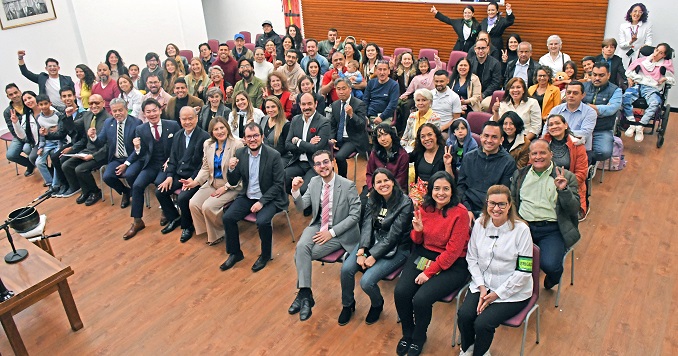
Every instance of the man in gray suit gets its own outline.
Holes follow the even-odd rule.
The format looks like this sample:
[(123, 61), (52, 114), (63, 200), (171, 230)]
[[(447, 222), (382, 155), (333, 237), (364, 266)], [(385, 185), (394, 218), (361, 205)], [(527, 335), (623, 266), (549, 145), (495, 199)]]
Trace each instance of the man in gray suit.
[(310, 224), (303, 232), (296, 248), (295, 261), (298, 277), (297, 286), (300, 290), (288, 311), (291, 315), (299, 312), (301, 321), (307, 320), (312, 314), (311, 309), (314, 304), (311, 287), (312, 260), (323, 257), (341, 248), (347, 251), (352, 251), (358, 242), (360, 235), (358, 225), (361, 209), (359, 197), (354, 183), (334, 173), (330, 151), (320, 150), (313, 154), (312, 159), (315, 171), (319, 175), (313, 177), (308, 184), (308, 188), (303, 197), (299, 191), (304, 182), (302, 177), (297, 176), (292, 181), (291, 192), (297, 210), (301, 211), (312, 206), (312, 220)]

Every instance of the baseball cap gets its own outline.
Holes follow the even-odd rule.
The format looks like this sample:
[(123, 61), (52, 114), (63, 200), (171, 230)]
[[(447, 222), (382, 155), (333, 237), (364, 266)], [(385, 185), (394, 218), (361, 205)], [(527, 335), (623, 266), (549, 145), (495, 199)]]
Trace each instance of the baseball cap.
[(234, 36), (234, 40), (241, 39), (245, 40), (244, 39), (244, 35), (239, 33)]
[(265, 20), (264, 22), (263, 20), (262, 26), (266, 25), (270, 25), (272, 28), (272, 22), (269, 20)]

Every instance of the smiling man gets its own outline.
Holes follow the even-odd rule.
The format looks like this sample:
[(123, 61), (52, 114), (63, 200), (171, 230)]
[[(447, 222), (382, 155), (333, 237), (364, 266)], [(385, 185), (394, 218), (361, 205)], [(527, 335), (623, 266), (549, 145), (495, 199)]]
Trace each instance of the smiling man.
[(592, 153), (588, 157), (595, 161), (602, 161), (611, 157), (613, 146), (613, 130), (617, 114), (621, 108), (622, 96), (622, 90), (616, 85), (610, 82), (610, 72), (606, 63), (599, 62), (593, 65), (591, 76), (591, 81), (584, 83), (585, 96), (583, 102), (596, 111), (597, 117), (592, 136)]
[(64, 87), (68, 87), (75, 88), (74, 83), (71, 78), (72, 77), (60, 75), (59, 72), (60, 68), (57, 60), (53, 58), (48, 58), (45, 62), (45, 70), (47, 71), (36, 74), (27, 69), (24, 59), (26, 52), (25, 50), (18, 50), (18, 60), (21, 74), (29, 80), (37, 84), (39, 89), (39, 94), (47, 94), (53, 106), (58, 110), (62, 111), (65, 109), (65, 105), (61, 100), (59, 90)]

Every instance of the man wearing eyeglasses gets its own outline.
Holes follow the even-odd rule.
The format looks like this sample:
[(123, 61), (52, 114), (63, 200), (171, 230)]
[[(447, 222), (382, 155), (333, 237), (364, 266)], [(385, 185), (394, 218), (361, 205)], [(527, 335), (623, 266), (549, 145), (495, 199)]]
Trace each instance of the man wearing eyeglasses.
[(316, 176), (310, 179), (306, 192), (302, 196), (300, 189), (305, 180), (297, 175), (292, 182), (291, 193), (298, 212), (311, 207), (313, 217), (308, 227), (305, 228), (296, 247), (295, 256), (295, 263), (298, 276), (297, 287), (299, 291), (294, 301), (288, 310), (289, 314), (299, 313), (301, 322), (311, 317), (314, 301), (311, 288), (312, 261), (323, 257), (342, 248), (347, 251), (353, 251), (359, 239), (360, 232), (358, 226), (360, 217), (361, 207), (355, 184), (351, 181), (334, 173), (332, 160), (329, 151), (321, 150), (313, 154), (312, 159)]
[(488, 55), (489, 47), (488, 41), (483, 38), (479, 38), (476, 42), (474, 49), (476, 54), (474, 58), (470, 59), (471, 72), (477, 75), (481, 82), (482, 90), (482, 97), (481, 108), (485, 111), (489, 106), (493, 92), (497, 90), (501, 89), (502, 84), (501, 63), (495, 58)]
[(578, 229), (578, 213), (580, 205), (577, 180), (574, 174), (561, 167), (555, 166), (552, 162), (553, 153), (548, 142), (542, 139), (538, 139), (531, 142), (529, 147), (531, 165), (522, 168), (514, 173), (511, 182), (511, 195), (520, 217), (528, 223), (533, 241), (540, 249), (540, 267), (545, 274), (544, 287), (549, 290), (559, 283), (563, 270), (562, 262), (566, 251), (580, 239), (580, 233)]
[(245, 258), (240, 247), (239, 232), (237, 223), (251, 213), (256, 213), (256, 222), (261, 242), (261, 254), (252, 267), (253, 273), (263, 269), (272, 257), (272, 229), (271, 220), (275, 214), (287, 208), (289, 203), (283, 188), (284, 170), (279, 152), (273, 148), (262, 144), (263, 140), (263, 127), (251, 121), (245, 126), (244, 135), (246, 147), (239, 148), (230, 160), (226, 177), (230, 185), (235, 186), (241, 181), (243, 188), (238, 196), (223, 214), (224, 229), (226, 233), (226, 250), (230, 257), (219, 267), (223, 271), (231, 268), (238, 262)]

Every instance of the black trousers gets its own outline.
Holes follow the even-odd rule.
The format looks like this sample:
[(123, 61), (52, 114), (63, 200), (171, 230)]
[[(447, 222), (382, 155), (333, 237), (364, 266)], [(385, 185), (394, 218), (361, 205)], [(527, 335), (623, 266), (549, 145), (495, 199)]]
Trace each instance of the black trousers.
[(85, 161), (76, 157), (72, 157), (62, 161), (61, 169), (63, 172), (70, 188), (75, 189), (82, 188), (82, 194), (90, 194), (99, 191), (99, 187), (97, 186), (96, 181), (92, 173), (92, 171), (103, 166), (103, 162), (98, 162), (93, 159), (89, 161)]
[[(228, 254), (236, 254), (243, 255), (240, 246), (238, 222), (251, 213), (250, 208), (258, 201), (239, 195), (230, 205), (223, 215), (223, 219), (224, 229), (226, 233), (226, 249)], [(256, 224), (258, 229), (261, 242), (261, 256), (270, 259), (272, 256), (272, 219), (277, 212), (281, 211), (272, 203), (264, 205), (256, 214)]]
[[(177, 204), (181, 213), (179, 213), (172, 200), (172, 194), (178, 189), (182, 188), (182, 184), (178, 181), (183, 178), (175, 176), (169, 190), (163, 192), (157, 189), (155, 190), (155, 194), (163, 212), (168, 221), (172, 221), (181, 216), (181, 229), (188, 229), (193, 227), (193, 223), (191, 213), (189, 207), (189, 200), (196, 194), (200, 187), (199, 186), (189, 190), (182, 190), (177, 197)], [(166, 172), (159, 172), (156, 182), (162, 183), (167, 177)]]
[(342, 177), (346, 178), (347, 174), (347, 159), (352, 153), (357, 152), (357, 147), (356, 149), (355, 144), (347, 140), (344, 140), (339, 148), (339, 150), (334, 152), (335, 159), (337, 166), (337, 173)]
[(312, 166), (312, 164), (306, 161), (297, 161), (285, 168), (285, 188), (287, 193), (290, 194), (291, 190), (291, 185), (293, 178), (299, 176), (303, 178), (304, 182), (300, 189), (300, 193), (303, 195), (305, 193), (311, 178), (316, 175), (317, 175), (315, 171)]
[(523, 301), (516, 302), (492, 303), (485, 308), (481, 314), (477, 315), (477, 307), (479, 302), (480, 292), (467, 294), (461, 307), (458, 312), (458, 321), (461, 337), (461, 347), (465, 352), (472, 345), (474, 345), (473, 356), (483, 356), (489, 349), (494, 337), (495, 329), (503, 322), (514, 316), (522, 310), (529, 303), (529, 298)]

